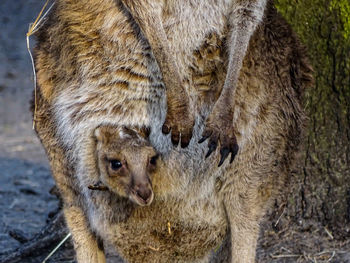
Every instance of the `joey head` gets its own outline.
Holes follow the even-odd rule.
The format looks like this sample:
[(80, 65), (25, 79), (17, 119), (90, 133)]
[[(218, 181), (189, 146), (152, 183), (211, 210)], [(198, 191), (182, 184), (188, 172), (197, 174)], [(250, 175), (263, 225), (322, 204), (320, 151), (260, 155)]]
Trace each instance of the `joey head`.
[(96, 152), (100, 181), (95, 185), (88, 187), (93, 190), (109, 190), (120, 196), (128, 198), (139, 206), (146, 206), (152, 203), (154, 196), (152, 186), (152, 176), (156, 170), (158, 155), (145, 138), (140, 133), (135, 130), (124, 127), (101, 126), (97, 128), (94, 133), (96, 140)]

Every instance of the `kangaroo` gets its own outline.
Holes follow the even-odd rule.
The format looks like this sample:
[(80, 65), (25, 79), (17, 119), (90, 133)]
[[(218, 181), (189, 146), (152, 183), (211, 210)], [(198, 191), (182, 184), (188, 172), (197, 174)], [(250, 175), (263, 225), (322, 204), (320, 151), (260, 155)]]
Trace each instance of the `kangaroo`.
[[(110, 0), (78, 1), (58, 0), (46, 22), (37, 33), (36, 62), (38, 89), (34, 113), (35, 129), (48, 155), (53, 176), (63, 197), (65, 218), (72, 235), (78, 262), (106, 262), (102, 244), (112, 244), (127, 262), (208, 262), (211, 258), (211, 251), (218, 248), (226, 239), (229, 245), (225, 245), (229, 259), (218, 258), (218, 262), (254, 262), (259, 223), (271, 201), (288, 182), (288, 175), (300, 145), (305, 119), (301, 101), (304, 88), (311, 84), (311, 71), (302, 46), (283, 18), (279, 16), (270, 1), (267, 5), (263, 20), (252, 36), (240, 71), (235, 93), (233, 120), (237, 142), (240, 148), (234, 163), (224, 162), (220, 168), (211, 164), (223, 158), (217, 149), (206, 161), (202, 158), (209, 143), (199, 144), (206, 121), (221, 96), (229, 65), (229, 48), (225, 45), (229, 26), (224, 16), (204, 15), (203, 10), (217, 10), (212, 1), (202, 1), (204, 9), (196, 11), (193, 4), (195, 0), (170, 2), (174, 5), (164, 12), (163, 25), (169, 39), (191, 39), (200, 43), (197, 47), (168, 43), (176, 52), (181, 76), (186, 80), (190, 108), (194, 113), (193, 139), (186, 148), (174, 147), (170, 135), (164, 135), (161, 130), (167, 114), (167, 97), (160, 70), (149, 43), (131, 15), (119, 1)], [(104, 126), (147, 127), (150, 131), (148, 142), (161, 156), (161, 162), (157, 163), (157, 171), (151, 178), (154, 197), (152, 203), (146, 206), (134, 205), (130, 200), (111, 191), (95, 191), (88, 188), (99, 180), (98, 145), (95, 130)], [(220, 30), (212, 30), (214, 25), (221, 25)]]
[[(176, 146), (181, 138), (181, 147), (186, 147), (191, 139), (193, 120), (189, 108), (189, 104), (182, 77), (177, 65), (182, 62), (176, 61), (179, 56), (169, 44), (184, 46), (192, 50), (199, 46), (204, 39), (198, 38), (184, 38), (180, 35), (167, 37), (167, 23), (166, 18), (163, 26), (162, 16), (178, 15), (177, 20), (189, 19), (192, 25), (191, 19), (198, 19), (196, 12), (203, 12), (203, 17), (214, 16), (221, 17), (228, 20), (230, 32), (226, 40), (228, 48), (228, 60), (227, 73), (221, 94), (206, 122), (203, 138), (199, 142), (201, 143), (210, 138), (207, 158), (215, 150), (219, 141), (221, 145), (220, 151), (221, 155), (220, 166), (231, 152), (231, 164), (238, 151), (238, 147), (233, 126), (234, 100), (239, 73), (248, 47), (249, 41), (257, 26), (262, 20), (267, 0), (245, 0), (217, 1), (207, 5), (200, 1), (190, 1), (191, 9), (187, 7), (183, 0), (178, 6), (172, 1), (164, 1), (144, 0), (140, 1), (128, 0), (121, 0), (128, 9), (141, 28), (150, 45), (162, 72), (163, 79), (167, 90), (167, 100), (168, 110), (166, 119), (162, 129), (165, 134), (172, 133), (172, 141)], [(210, 24), (211, 30), (216, 31), (222, 30), (220, 24)], [(188, 12), (176, 12), (176, 8), (188, 8)], [(192, 18), (187, 17), (192, 15), (190, 11), (194, 12)], [(205, 30), (204, 27), (198, 30)]]

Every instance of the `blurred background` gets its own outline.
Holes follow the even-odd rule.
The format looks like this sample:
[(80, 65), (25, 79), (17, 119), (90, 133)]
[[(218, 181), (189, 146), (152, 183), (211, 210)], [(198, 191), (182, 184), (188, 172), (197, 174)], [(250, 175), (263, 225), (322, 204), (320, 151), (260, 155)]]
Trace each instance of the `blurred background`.
[[(33, 81), (31, 64), (26, 47), (26, 34), (30, 22), (34, 21), (44, 2), (40, 0), (0, 0), (0, 7), (0, 255), (15, 248), (20, 246), (28, 240), (44, 226), (50, 212), (57, 208), (58, 203), (57, 198), (49, 194), (49, 190), (54, 184), (50, 174), (47, 160), (44, 152), (32, 129), (32, 118), (29, 109), (29, 103), (33, 90)], [(21, 262), (30, 262), (25, 260)]]
[(307, 91), (305, 103), (309, 118), (308, 133), (305, 143), (304, 162), (300, 163), (301, 169), (298, 174), (299, 183), (294, 193), (294, 203), (288, 205), (290, 216), (302, 219), (308, 219), (312, 218), (327, 226), (337, 235), (349, 238), (350, 206), (350, 0), (315, 0), (309, 1), (287, 0), (277, 0), (276, 5), (280, 11), (290, 23), (308, 49), (310, 60), (315, 72), (315, 86)]
[[(315, 85), (305, 92), (305, 105), (309, 118), (308, 128), (301, 157), (292, 179), (290, 192), (286, 197), (276, 200), (274, 208), (266, 218), (259, 242), (258, 262), (350, 262), (350, 0), (275, 0), (275, 5), (292, 26), (308, 49), (309, 58), (314, 69)], [(25, 37), (29, 24), (34, 21), (45, 1), (41, 0), (0, 0), (0, 203), (0, 263), (4, 255), (17, 248), (22, 247), (49, 222), (58, 207), (57, 197), (48, 194), (53, 184), (45, 154), (32, 129), (32, 121), (29, 105), (33, 90), (32, 66), (26, 48)], [(73, 262), (70, 246), (68, 242), (51, 262)], [(48, 254), (47, 250), (38, 251), (21, 262), (37, 262)]]

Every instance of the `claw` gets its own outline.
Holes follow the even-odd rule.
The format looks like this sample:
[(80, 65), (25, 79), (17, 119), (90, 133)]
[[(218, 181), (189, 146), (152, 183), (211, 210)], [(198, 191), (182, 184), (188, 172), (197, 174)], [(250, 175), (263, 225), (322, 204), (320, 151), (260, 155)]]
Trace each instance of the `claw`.
[(204, 142), (209, 136), (207, 137), (203, 137), (197, 142), (200, 144)]
[(180, 138), (178, 137), (181, 137), (177, 134), (175, 134), (173, 133), (171, 137), (172, 144), (176, 147), (178, 146)]
[(211, 131), (205, 131), (202, 136), (202, 137), (198, 142), (199, 144), (203, 143), (206, 139), (210, 137), (212, 133)]
[(230, 152), (230, 149), (226, 147), (222, 148), (221, 148), (220, 152), (221, 158), (219, 163), (218, 166), (219, 167), (223, 164), (225, 160), (228, 156)]
[(214, 152), (217, 146), (217, 141), (213, 140), (212, 139), (209, 143), (208, 147), (209, 149), (205, 157), (206, 158), (207, 158), (212, 154), (210, 153)]
[(165, 134), (169, 134), (170, 133), (170, 129), (168, 125), (164, 124), (163, 123), (162, 129), (162, 133)]
[(190, 141), (188, 138), (183, 138), (181, 135), (181, 148), (185, 148), (189, 145)]
[(238, 152), (239, 148), (240, 147), (236, 144), (235, 143), (231, 149), (231, 156), (230, 163), (232, 163), (236, 156)]

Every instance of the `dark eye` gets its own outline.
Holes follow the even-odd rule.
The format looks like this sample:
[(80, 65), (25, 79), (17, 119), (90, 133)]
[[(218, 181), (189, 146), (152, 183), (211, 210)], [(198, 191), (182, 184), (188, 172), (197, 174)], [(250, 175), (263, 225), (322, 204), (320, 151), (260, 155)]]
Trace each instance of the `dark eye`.
[(110, 160), (110, 165), (112, 170), (117, 170), (121, 168), (122, 167), (122, 163), (118, 160)]
[(155, 165), (156, 165), (157, 160), (159, 156), (160, 155), (157, 155), (153, 156), (150, 160), (150, 164)]

